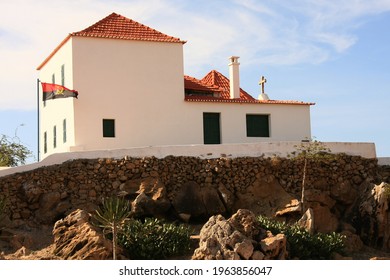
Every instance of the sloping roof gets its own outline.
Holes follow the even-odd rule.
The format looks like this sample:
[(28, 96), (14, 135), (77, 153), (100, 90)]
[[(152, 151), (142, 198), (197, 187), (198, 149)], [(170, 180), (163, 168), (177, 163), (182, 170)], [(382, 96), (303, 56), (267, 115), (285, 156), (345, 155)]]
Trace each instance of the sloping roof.
[[(206, 87), (215, 86), (221, 89), (219, 97), (206, 96), (200, 95), (185, 96), (185, 101), (192, 102), (209, 102), (232, 103), (242, 103), (265, 104), (275, 104), (298, 105), (315, 105), (315, 103), (305, 102), (290, 100), (260, 100), (256, 99), (249, 94), (240, 87), (240, 98), (230, 99), (230, 80), (222, 74), (216, 70), (212, 70), (204, 77), (200, 80), (198, 80), (189, 76), (185, 76), (185, 81), (190, 79), (196, 80), (197, 82)], [(185, 89), (191, 89), (187, 83), (185, 82)], [(202, 90), (200, 86), (198, 90)]]
[(211, 84), (207, 84), (200, 80), (190, 76), (185, 75), (184, 78), (184, 83), (185, 89), (196, 90), (196, 91), (215, 92), (221, 92), (224, 90), (223, 89), (215, 85)]
[(121, 39), (126, 40), (149, 41), (159, 42), (186, 43), (178, 38), (167, 35), (149, 27), (130, 19), (115, 13), (113, 13), (108, 16), (85, 29), (81, 31), (77, 32), (71, 33), (72, 36), (93, 37), (100, 38)]
[(71, 37), (85, 37), (98, 38), (115, 39), (141, 41), (161, 42), (174, 43), (187, 43), (178, 38), (167, 35), (149, 27), (130, 19), (115, 13), (113, 13), (85, 29), (77, 32), (70, 33), (36, 69), (40, 70), (55, 54)]
[[(215, 85), (223, 89), (223, 91), (221, 94), (221, 98), (224, 99), (230, 99), (230, 80), (222, 74), (216, 70), (212, 70), (204, 77), (203, 77), (201, 81), (207, 84), (211, 85)], [(240, 100), (255, 100), (254, 98), (241, 88), (240, 89)]]

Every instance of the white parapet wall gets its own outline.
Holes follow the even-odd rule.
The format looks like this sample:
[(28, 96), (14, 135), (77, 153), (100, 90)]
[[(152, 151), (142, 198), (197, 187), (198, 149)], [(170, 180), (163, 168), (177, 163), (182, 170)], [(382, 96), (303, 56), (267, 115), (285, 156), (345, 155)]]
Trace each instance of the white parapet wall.
[[(35, 163), (12, 168), (0, 169), (0, 177), (15, 173), (27, 171), (46, 166), (62, 163), (69, 160), (82, 159), (113, 158), (136, 157), (152, 157), (163, 158), (167, 156), (187, 156), (205, 158), (213, 158), (228, 157), (232, 158), (241, 157), (260, 157), (258, 156), (271, 157), (276, 156), (285, 157), (292, 152), (296, 151), (296, 147), (302, 142), (288, 141), (279, 141), (277, 142), (265, 142), (249, 144), (232, 144), (210, 145), (195, 145), (173, 146), (161, 146), (141, 147), (125, 149), (87, 151), (58, 153), (50, 155), (40, 162)], [(332, 153), (343, 153), (355, 156), (361, 156), (367, 158), (376, 158), (375, 143), (326, 142), (322, 142), (326, 147), (330, 149)]]
[(379, 157), (378, 160), (378, 164), (381, 165), (385, 165), (390, 166), (390, 157)]

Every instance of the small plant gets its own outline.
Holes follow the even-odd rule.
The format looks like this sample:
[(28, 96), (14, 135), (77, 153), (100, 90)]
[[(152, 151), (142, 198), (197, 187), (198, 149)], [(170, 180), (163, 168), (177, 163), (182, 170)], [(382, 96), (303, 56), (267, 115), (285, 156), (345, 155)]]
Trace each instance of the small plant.
[(128, 220), (125, 225), (118, 239), (121, 246), (126, 249), (132, 259), (166, 259), (166, 258), (183, 254), (190, 250), (190, 236), (192, 232), (188, 226), (184, 225), (175, 225), (170, 223), (166, 223), (160, 220), (153, 218), (146, 218), (144, 223), (138, 220)]
[(128, 201), (122, 198), (114, 197), (103, 199), (102, 204), (99, 208), (95, 213), (94, 217), (97, 222), (98, 226), (103, 228), (104, 234), (112, 234), (113, 254), (113, 259), (116, 260), (116, 251), (117, 239), (118, 233), (122, 230), (122, 226), (125, 220), (129, 217), (131, 209)]
[(326, 157), (332, 151), (323, 144), (323, 143), (314, 139), (309, 139), (305, 141), (302, 141), (300, 145), (295, 145), (296, 151), (292, 152), (288, 157), (292, 157), (295, 161), (296, 160), (303, 162), (303, 172), (302, 176), (301, 195), (301, 201), (300, 199), (301, 207), (301, 212), (303, 213), (306, 211), (305, 198), (306, 179), (307, 175), (307, 169), (308, 161), (314, 161), (322, 159)]
[(285, 223), (275, 221), (263, 216), (260, 216), (256, 218), (259, 222), (261, 227), (272, 232), (274, 234), (282, 233), (285, 234), (288, 242), (289, 257), (292, 259), (296, 258), (301, 259), (309, 259), (318, 260), (331, 258), (332, 253), (337, 252), (341, 252), (344, 247), (344, 241), (343, 243), (344, 236), (334, 232), (329, 234), (321, 233), (311, 234), (306, 230), (295, 224), (293, 225), (288, 225)]
[(384, 194), (387, 199), (390, 199), (390, 184), (386, 184), (384, 188)]

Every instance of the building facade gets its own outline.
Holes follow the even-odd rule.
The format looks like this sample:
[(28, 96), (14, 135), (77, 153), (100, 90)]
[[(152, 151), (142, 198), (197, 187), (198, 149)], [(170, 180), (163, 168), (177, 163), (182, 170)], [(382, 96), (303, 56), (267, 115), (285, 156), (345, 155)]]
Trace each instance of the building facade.
[(262, 141), (288, 141), (301, 140), (311, 136), (310, 127), (310, 103), (291, 101), (257, 100), (241, 89), (239, 85), (239, 66), (238, 57), (232, 57), (229, 64), (230, 74), (229, 79), (214, 70), (200, 80), (184, 75), (183, 64), (183, 47), (185, 41), (167, 35), (117, 14), (113, 13), (100, 21), (81, 31), (69, 34), (60, 45), (38, 66), (40, 82), (58, 84), (79, 91), (78, 99), (68, 98), (40, 101), (39, 110), (39, 150), (41, 160), (52, 153), (151, 146), (205, 144), (234, 143), (250, 143)]

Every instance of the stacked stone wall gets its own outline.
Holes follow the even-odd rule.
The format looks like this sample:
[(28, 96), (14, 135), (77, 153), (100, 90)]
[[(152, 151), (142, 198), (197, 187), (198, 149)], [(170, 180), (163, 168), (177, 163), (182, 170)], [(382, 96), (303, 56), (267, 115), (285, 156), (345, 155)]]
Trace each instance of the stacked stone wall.
[[(79, 159), (66, 162), (62, 164), (44, 167), (22, 173), (10, 175), (0, 178), (0, 195), (6, 198), (11, 219), (15, 222), (33, 221), (51, 223), (62, 216), (77, 208), (91, 210), (99, 204), (102, 198), (118, 194), (122, 185), (131, 180), (151, 177), (160, 179), (165, 186), (169, 198), (172, 199), (176, 191), (186, 182), (193, 181), (201, 186), (218, 188), (221, 184), (235, 196), (242, 193), (258, 179), (270, 177), (277, 180), (286, 191), (294, 196), (299, 197), (303, 171), (303, 162), (294, 159), (254, 157), (204, 159), (193, 157), (179, 157), (169, 156), (162, 159), (153, 157), (141, 158), (106, 159)], [(344, 182), (358, 186), (365, 180), (370, 180), (377, 183), (388, 179), (388, 170), (384, 167), (378, 167), (376, 160), (344, 155), (336, 155), (319, 161), (309, 161), (307, 169), (307, 187), (327, 191), (334, 185)]]

